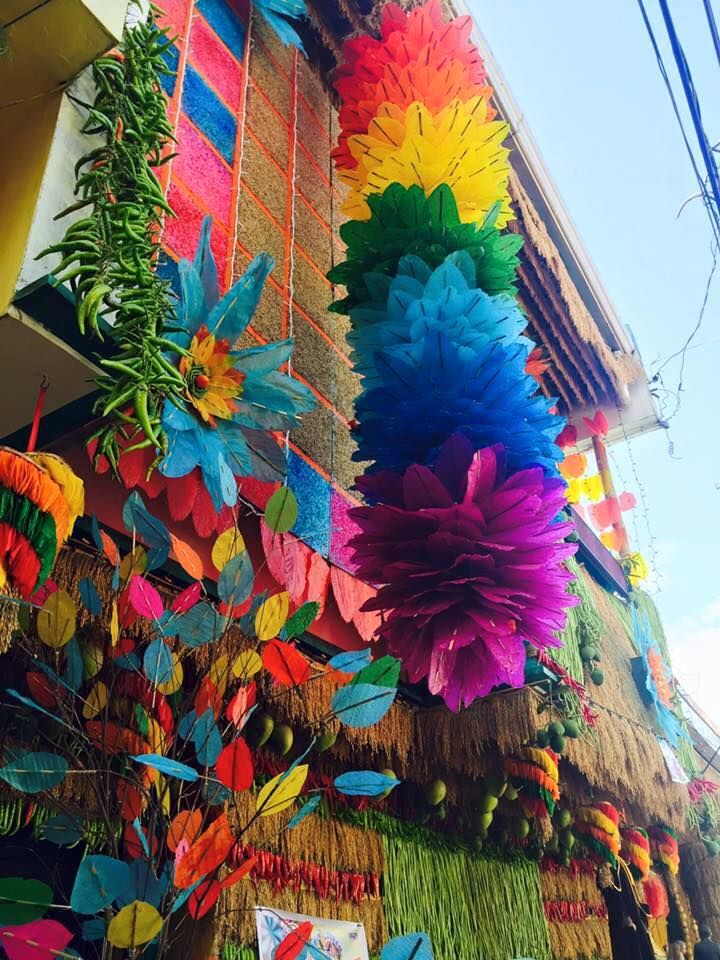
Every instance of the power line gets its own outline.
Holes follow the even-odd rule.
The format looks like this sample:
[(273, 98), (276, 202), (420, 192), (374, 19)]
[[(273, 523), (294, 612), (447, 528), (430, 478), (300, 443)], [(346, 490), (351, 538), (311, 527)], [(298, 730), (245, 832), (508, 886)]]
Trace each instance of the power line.
[(703, 0), (703, 2), (715, 50), (719, 65), (720, 65), (720, 37), (711, 3), (711, 0)]

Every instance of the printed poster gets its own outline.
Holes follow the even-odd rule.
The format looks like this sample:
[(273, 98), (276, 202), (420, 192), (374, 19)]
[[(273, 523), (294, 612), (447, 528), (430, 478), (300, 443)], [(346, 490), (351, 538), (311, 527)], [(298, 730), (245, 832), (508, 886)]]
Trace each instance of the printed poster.
[(302, 923), (310, 921), (312, 925), (312, 931), (309, 937), (308, 947), (299, 953), (298, 960), (369, 960), (364, 926), (360, 923), (304, 916), (264, 907), (255, 907), (256, 918), (259, 960), (273, 960), (276, 948), (288, 934)]
[(660, 748), (665, 760), (668, 771), (672, 780), (677, 783), (686, 784), (690, 782), (688, 777), (679, 762), (677, 756), (668, 742), (660, 738), (657, 738)]

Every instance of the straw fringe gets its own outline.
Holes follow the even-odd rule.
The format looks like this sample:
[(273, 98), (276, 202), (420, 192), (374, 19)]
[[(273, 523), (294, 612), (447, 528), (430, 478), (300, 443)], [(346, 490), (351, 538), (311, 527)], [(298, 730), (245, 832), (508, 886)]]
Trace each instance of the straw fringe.
[[(547, 922), (553, 953), (555, 960), (596, 960), (610, 960), (612, 955), (608, 922), (600, 918), (590, 918), (580, 923)], [(568, 900), (572, 901), (583, 900), (593, 905), (602, 906), (604, 902), (593, 874), (580, 873), (574, 876), (567, 870), (561, 869), (556, 871), (540, 870), (540, 884), (544, 902)]]
[[(711, 857), (702, 842), (692, 842), (681, 846), (681, 870), (682, 884), (686, 891), (692, 908), (692, 912), (699, 922), (708, 922), (716, 935), (720, 928), (720, 857)], [(676, 891), (670, 890), (674, 897)]]

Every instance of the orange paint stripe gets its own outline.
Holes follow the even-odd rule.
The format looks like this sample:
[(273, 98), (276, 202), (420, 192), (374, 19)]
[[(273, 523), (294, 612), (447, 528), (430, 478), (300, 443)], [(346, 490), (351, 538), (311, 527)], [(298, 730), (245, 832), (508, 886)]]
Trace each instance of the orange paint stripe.
[(264, 91), (251, 75), (250, 80), (250, 84), (254, 90), (261, 98), (271, 110), (271, 111), (286, 128), (290, 128), (290, 125), (288, 121), (279, 111)]
[(298, 190), (298, 196), (304, 205), (317, 220), (322, 228), (332, 239), (334, 243), (340, 250), (344, 250), (344, 245), (339, 237), (332, 230), (330, 226), (327, 222), (300, 190)]
[(330, 146), (332, 144), (332, 138), (325, 124), (324, 125), (317, 116), (309, 103), (302, 93), (299, 91), (299, 98), (302, 100), (303, 104), (309, 115), (325, 138)]
[(276, 59), (269, 49), (259, 37), (255, 37), (255, 42), (264, 55), (276, 69), (286, 80), (290, 85), (292, 81), (290, 77), (280, 63)]
[(281, 233), (285, 237), (287, 231), (273, 213), (257, 195), (247, 183), (244, 179), (241, 179), (240, 184), (242, 188), (248, 195), (252, 201)]

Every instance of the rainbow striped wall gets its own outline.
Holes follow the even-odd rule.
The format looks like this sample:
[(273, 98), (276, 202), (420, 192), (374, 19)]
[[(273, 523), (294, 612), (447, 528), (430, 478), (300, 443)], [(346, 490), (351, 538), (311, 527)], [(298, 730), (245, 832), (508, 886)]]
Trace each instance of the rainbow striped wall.
[(166, 86), (179, 154), (165, 169), (166, 194), (177, 216), (167, 221), (163, 238), (168, 260), (161, 268), (175, 283), (178, 259), (193, 256), (202, 218), (209, 212), (214, 218), (212, 245), (224, 289), (239, 275), (254, 254), (265, 249), (277, 260), (250, 334), (258, 343), (291, 335), (297, 340), (292, 374), (310, 386), (318, 400), (318, 409), (296, 433), (289, 455), (289, 480), (299, 499), (300, 513), (294, 532), (318, 552), (338, 565), (351, 570), (345, 547), (351, 527), (346, 513), (352, 502), (347, 492), (357, 471), (349, 459), (353, 448), (348, 429), (356, 387), (345, 343), (345, 320), (326, 311), (334, 294), (325, 274), (342, 250), (338, 237), (340, 195), (332, 181), (330, 155), (336, 119), (326, 90), (300, 53), (282, 46), (257, 17), (248, 31), (248, 0), (162, 0), (165, 18), (179, 38), (167, 57), (178, 73)]

